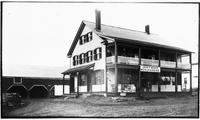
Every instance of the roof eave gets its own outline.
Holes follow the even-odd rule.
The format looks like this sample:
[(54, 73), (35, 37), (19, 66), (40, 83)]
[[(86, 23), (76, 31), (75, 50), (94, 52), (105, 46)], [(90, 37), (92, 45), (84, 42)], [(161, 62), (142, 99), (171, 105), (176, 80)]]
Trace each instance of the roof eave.
[(85, 26), (85, 23), (82, 21), (80, 26), (79, 27), (78, 32), (76, 34), (71, 46), (67, 54), (67, 57), (70, 58), (75, 47), (78, 41), (78, 38), (80, 35)]

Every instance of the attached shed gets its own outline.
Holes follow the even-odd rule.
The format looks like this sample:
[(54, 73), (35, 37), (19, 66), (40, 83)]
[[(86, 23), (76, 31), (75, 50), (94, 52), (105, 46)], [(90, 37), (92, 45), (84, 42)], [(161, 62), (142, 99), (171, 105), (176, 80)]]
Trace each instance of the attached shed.
[(69, 78), (67, 78), (63, 79), (59, 72), (63, 70), (63, 69), (58, 67), (54, 67), (28, 66), (8, 66), (4, 65), (3, 71), (2, 84), (2, 92), (19, 93), (22, 97), (23, 98), (45, 98), (59, 96), (63, 95), (64, 93), (67, 94), (69, 93)]

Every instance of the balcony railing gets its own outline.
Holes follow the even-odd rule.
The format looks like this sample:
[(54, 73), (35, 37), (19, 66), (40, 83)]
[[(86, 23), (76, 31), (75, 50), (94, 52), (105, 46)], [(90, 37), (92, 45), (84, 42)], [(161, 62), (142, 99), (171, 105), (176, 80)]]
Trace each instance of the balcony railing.
[[(133, 65), (139, 65), (139, 58), (128, 57), (122, 56), (118, 56), (118, 63), (122, 64)], [(142, 58), (141, 59), (141, 65), (147, 65), (154, 66), (158, 66), (159, 62), (159, 60), (146, 59)], [(168, 61), (161, 60), (161, 67), (168, 68), (176, 68), (176, 62)], [(189, 64), (185, 63), (182, 63), (178, 62), (177, 65), (178, 68), (185, 69), (190, 69), (190, 64), (188, 63)], [(111, 57), (107, 57), (107, 63), (114, 63), (115, 61), (115, 56), (109, 56)]]
[(141, 58), (141, 65), (145, 65), (158, 66), (159, 61), (157, 60), (147, 59)]
[(168, 61), (161, 60), (161, 67), (170, 68), (175, 68), (176, 66), (176, 62)]
[(178, 62), (177, 65), (178, 68), (185, 69), (190, 69), (190, 64), (188, 63), (182, 63)]
[(107, 57), (107, 63), (114, 63), (115, 61), (115, 57), (113, 56), (109, 56), (111, 57)]
[[(136, 65), (140, 64), (139, 63), (139, 58), (128, 57), (122, 56), (118, 56), (118, 63), (123, 64)], [(107, 63), (114, 63), (115, 59), (114, 58), (116, 57), (113, 56), (109, 56), (111, 57), (107, 57)]]
[(139, 64), (139, 58), (127, 57), (122, 56), (118, 56), (118, 63), (123, 63), (121, 64), (125, 63), (123, 64), (137, 65)]

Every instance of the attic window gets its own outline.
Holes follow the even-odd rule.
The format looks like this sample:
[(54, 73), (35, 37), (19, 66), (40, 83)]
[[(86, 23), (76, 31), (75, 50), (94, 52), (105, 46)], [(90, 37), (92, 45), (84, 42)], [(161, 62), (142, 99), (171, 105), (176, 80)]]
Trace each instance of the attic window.
[(92, 32), (90, 32), (86, 34), (81, 36), (79, 42), (80, 46), (81, 45), (88, 42), (92, 40)]

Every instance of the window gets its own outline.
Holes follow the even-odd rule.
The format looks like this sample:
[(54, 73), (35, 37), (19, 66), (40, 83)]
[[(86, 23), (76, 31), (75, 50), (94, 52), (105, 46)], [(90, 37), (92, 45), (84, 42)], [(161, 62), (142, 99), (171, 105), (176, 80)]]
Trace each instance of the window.
[(88, 51), (87, 54), (88, 55), (87, 58), (87, 62), (91, 62), (93, 59), (93, 51)]
[(79, 64), (79, 55), (78, 57), (77, 55), (73, 57), (73, 65), (75, 66)]
[(127, 69), (119, 69), (119, 72), (122, 74), (119, 75), (119, 79), (118, 80), (120, 84), (135, 84), (135, 81), (138, 79), (137, 72), (133, 70)]
[(80, 46), (81, 45), (88, 42), (92, 40), (92, 32), (90, 32), (86, 34), (81, 36), (79, 42)]
[(80, 53), (80, 57), (79, 62), (81, 64), (85, 63), (84, 56), (85, 56), (83, 52), (81, 55)]
[(86, 35), (88, 36), (88, 41), (91, 41), (92, 39), (92, 32), (90, 32)]
[(103, 75), (103, 70), (99, 70), (95, 71), (95, 77), (93, 83), (93, 85), (97, 85), (104, 84), (104, 78), (103, 80), (104, 75), (103, 77), (104, 73)]
[(84, 60), (86, 64), (88, 61), (87, 57), (88, 59), (88, 53), (85, 53), (84, 56)]
[(14, 84), (22, 84), (22, 78), (18, 77), (15, 77), (14, 80)]
[(159, 84), (164, 85), (175, 85), (175, 73), (171, 72), (163, 72), (161, 75), (161, 83)]
[(88, 41), (88, 36), (86, 35), (84, 35), (84, 43), (87, 43)]
[(94, 51), (94, 60), (98, 60), (102, 58), (102, 52), (101, 48), (96, 48)]
[(77, 65), (76, 64), (75, 55), (73, 58), (73, 66)]
[(87, 75), (83, 73), (80, 75), (80, 86), (86, 86), (87, 84)]
[(84, 36), (81, 36), (79, 42), (79, 43), (81, 46), (84, 42)]

